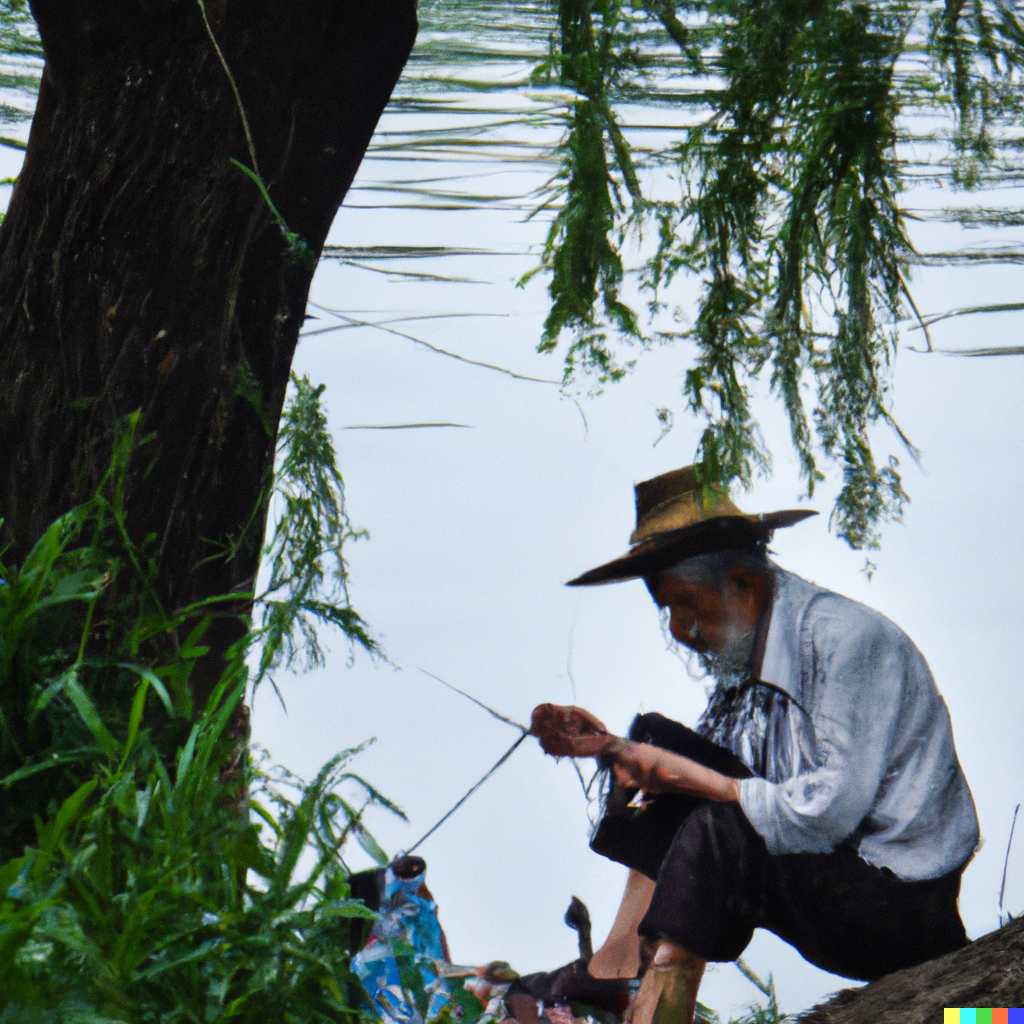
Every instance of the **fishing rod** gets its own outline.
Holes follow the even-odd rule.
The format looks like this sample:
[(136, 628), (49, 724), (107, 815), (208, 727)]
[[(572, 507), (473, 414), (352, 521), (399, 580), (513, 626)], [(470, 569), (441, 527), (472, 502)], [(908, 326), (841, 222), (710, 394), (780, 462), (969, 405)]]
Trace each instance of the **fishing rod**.
[[(495, 763), (440, 819), (404, 853), (410, 854), (435, 832), (503, 765), (530, 734), (530, 729), (518, 722), (492, 708), (472, 695), (462, 690), (429, 671), (419, 668), (420, 672), (477, 705), (496, 719), (518, 730), (520, 735)], [(594, 778), (589, 785), (585, 783), (576, 758), (571, 758), (585, 796), (589, 803)]]

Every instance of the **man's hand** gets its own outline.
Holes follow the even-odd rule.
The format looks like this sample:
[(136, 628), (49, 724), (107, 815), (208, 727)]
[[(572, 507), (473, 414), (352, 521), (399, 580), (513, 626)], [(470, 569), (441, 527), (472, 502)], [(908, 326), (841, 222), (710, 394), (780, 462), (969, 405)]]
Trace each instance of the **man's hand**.
[(623, 785), (643, 790), (648, 795), (673, 792), (690, 794), (721, 802), (739, 802), (739, 790), (737, 781), (687, 758), (650, 744), (638, 743), (610, 734), (602, 722), (586, 710), (578, 707), (541, 704), (532, 712), (530, 734), (538, 737), (545, 752), (554, 756), (589, 757), (611, 756), (616, 779)]
[(530, 734), (537, 736), (544, 751), (552, 756), (591, 757), (601, 757), (608, 747), (616, 738), (609, 733), (603, 723), (587, 711), (579, 707), (542, 704), (533, 709)]

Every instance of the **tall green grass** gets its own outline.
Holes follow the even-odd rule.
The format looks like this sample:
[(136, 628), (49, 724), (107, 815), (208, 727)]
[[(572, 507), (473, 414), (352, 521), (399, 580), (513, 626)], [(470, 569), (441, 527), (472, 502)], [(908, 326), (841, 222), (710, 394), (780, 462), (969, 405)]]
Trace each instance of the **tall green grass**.
[[(348, 770), (349, 750), (329, 762), (313, 782), (292, 793), (248, 766), (242, 782), (257, 789), (250, 816), (237, 812), (237, 784), (225, 785), (219, 772), (232, 741), (227, 728), (243, 687), (224, 685), (197, 720), (170, 771), (149, 736), (142, 734), (105, 762), (51, 814), (39, 820), (37, 842), (0, 868), (0, 976), (0, 1021), (108, 1024), (146, 1022), (332, 1022), (358, 1019), (359, 994), (347, 965), (364, 932), (352, 925), (373, 914), (349, 896), (347, 873), (339, 854), (347, 838), (361, 826), (360, 817), (335, 791), (339, 784), (357, 779)], [(314, 852), (312, 870), (299, 870), (303, 852)]]
[(402, 813), (349, 768), (356, 750), (342, 751), (309, 784), (255, 764), (247, 747), (243, 703), (252, 659), (263, 671), (302, 652), (316, 660), (314, 620), (339, 624), (355, 642), (373, 643), (347, 599), (341, 543), (351, 532), (319, 399), (322, 391), (299, 379), (284, 424), (278, 501), (284, 503), (266, 553), (279, 570), (241, 641), (228, 652), (219, 682), (205, 707), (194, 708), (188, 681), (197, 661), (210, 653), (202, 640), (213, 614), (237, 614), (238, 594), (168, 611), (158, 597), (159, 566), (130, 538), (124, 512), (123, 479), (136, 442), (134, 417), (125, 426), (108, 473), (93, 499), (54, 522), (20, 566), (0, 567), (0, 734), (0, 1023), (125, 1024), (234, 1021), (332, 1022), (358, 1019), (361, 996), (348, 967), (350, 953), (361, 946), (370, 912), (349, 894), (343, 848), (354, 837), (379, 860), (387, 860), (362, 823), (368, 807)]

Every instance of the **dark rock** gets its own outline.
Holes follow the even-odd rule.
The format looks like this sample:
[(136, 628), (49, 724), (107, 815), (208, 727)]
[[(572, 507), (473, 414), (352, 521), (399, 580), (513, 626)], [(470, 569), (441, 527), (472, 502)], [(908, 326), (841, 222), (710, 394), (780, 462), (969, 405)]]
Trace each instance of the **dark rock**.
[(845, 990), (797, 1018), (797, 1024), (909, 1024), (933, 1024), (943, 1019), (943, 1008), (950, 1007), (1019, 1007), (1024, 1005), (1024, 919), (1019, 919), (981, 938), (964, 948), (932, 961), (884, 977), (859, 989)]

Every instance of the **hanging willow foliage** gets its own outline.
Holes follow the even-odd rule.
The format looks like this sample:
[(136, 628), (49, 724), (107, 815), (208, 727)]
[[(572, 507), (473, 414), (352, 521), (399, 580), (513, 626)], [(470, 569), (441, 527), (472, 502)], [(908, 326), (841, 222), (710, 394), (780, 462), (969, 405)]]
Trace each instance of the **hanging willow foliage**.
[[(541, 265), (550, 273), (551, 307), (540, 348), (551, 352), (565, 337), (565, 383), (590, 374), (602, 385), (627, 371), (623, 345), (687, 338), (697, 350), (682, 387), (686, 403), (706, 424), (696, 455), (707, 483), (751, 482), (754, 472), (768, 470), (770, 459), (751, 408), (751, 382), (765, 376), (786, 410), (808, 495), (823, 478), (822, 465), (837, 462), (844, 481), (832, 515), (832, 528), (854, 548), (877, 547), (880, 523), (900, 519), (906, 498), (897, 457), (875, 458), (872, 429), (882, 421), (914, 452), (890, 414), (888, 401), (899, 319), (917, 314), (906, 280), (913, 250), (899, 200), (906, 183), (898, 151), (905, 116), (923, 112), (941, 119), (951, 154), (949, 177), (954, 186), (973, 187), (995, 159), (1007, 128), (1023, 125), (1024, 25), (1007, 0), (888, 0), (868, 4), (836, 0), (555, 0), (560, 27), (551, 58), (540, 70), (573, 90), (561, 152), (561, 166), (548, 201), (559, 200)], [(672, 147), (647, 159), (671, 164), (681, 186), (677, 199), (655, 201), (642, 194), (638, 163), (615, 113), (642, 85), (646, 68), (672, 58), (692, 89), (684, 95), (694, 120)], [(679, 274), (696, 275), (701, 285), (697, 308), (686, 331), (646, 335), (636, 314), (621, 298), (623, 245), (653, 223), (657, 228), (657, 248), (640, 270), (641, 285), (652, 293), (651, 311), (664, 308), (667, 288)]]

